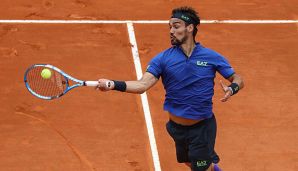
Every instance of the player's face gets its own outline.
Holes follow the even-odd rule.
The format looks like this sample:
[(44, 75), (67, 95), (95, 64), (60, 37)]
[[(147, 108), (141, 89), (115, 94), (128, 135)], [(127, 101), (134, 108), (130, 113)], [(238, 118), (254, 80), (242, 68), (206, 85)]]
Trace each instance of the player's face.
[(188, 36), (187, 27), (184, 21), (180, 19), (176, 18), (171, 18), (169, 22), (170, 34), (171, 44), (174, 45), (180, 45), (184, 43), (187, 40)]

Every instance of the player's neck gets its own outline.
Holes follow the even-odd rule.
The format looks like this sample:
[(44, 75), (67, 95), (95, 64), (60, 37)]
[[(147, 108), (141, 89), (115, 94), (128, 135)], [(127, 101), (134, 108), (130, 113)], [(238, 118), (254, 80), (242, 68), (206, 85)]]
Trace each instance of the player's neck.
[(194, 40), (193, 39), (189, 39), (181, 45), (181, 47), (183, 51), (187, 57), (190, 57), (196, 45)]

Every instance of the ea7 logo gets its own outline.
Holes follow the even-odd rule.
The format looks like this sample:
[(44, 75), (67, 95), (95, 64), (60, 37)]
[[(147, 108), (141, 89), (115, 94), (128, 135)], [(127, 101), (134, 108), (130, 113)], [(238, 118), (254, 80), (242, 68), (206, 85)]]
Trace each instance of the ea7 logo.
[(208, 62), (201, 61), (197, 61), (197, 65), (200, 66), (207, 66)]
[(198, 160), (200, 161), (197, 161), (197, 167), (202, 167), (207, 166), (207, 161), (202, 160)]

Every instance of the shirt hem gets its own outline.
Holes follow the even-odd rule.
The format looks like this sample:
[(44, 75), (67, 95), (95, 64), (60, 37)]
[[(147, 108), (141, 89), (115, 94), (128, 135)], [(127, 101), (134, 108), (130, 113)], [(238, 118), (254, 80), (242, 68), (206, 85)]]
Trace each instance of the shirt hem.
[(211, 118), (214, 114), (213, 112), (209, 114), (203, 114), (207, 117), (202, 116), (200, 117), (190, 117), (178, 115), (173, 112), (170, 111), (166, 109), (163, 110), (166, 111), (178, 117), (185, 118), (185, 119), (198, 120), (207, 119)]

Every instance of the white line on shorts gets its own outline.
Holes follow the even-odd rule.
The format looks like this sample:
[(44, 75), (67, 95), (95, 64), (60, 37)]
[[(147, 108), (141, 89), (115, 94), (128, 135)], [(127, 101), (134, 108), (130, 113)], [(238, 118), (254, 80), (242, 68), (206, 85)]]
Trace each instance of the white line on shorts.
[[(159, 158), (156, 142), (154, 132), (154, 130), (151, 117), (148, 100), (146, 92), (142, 94), (141, 95), (141, 99), (144, 112), (145, 119), (150, 143), (151, 152), (153, 160), (154, 167), (155, 171), (161, 171), (160, 163)], [(142, 70), (140, 59), (138, 51), (136, 39), (134, 30), (133, 23), (132, 22), (128, 22), (127, 25), (128, 32), (131, 45), (131, 49), (133, 57), (133, 59), (138, 80), (141, 79), (142, 75), (143, 75)]]
[[(148, 24), (166, 24), (170, 21), (166, 20), (0, 20), (0, 23), (5, 23), (34, 24), (125, 24), (129, 23)], [(298, 20), (201, 20), (202, 25), (203, 24), (253, 24), (287, 24), (298, 23)]]

